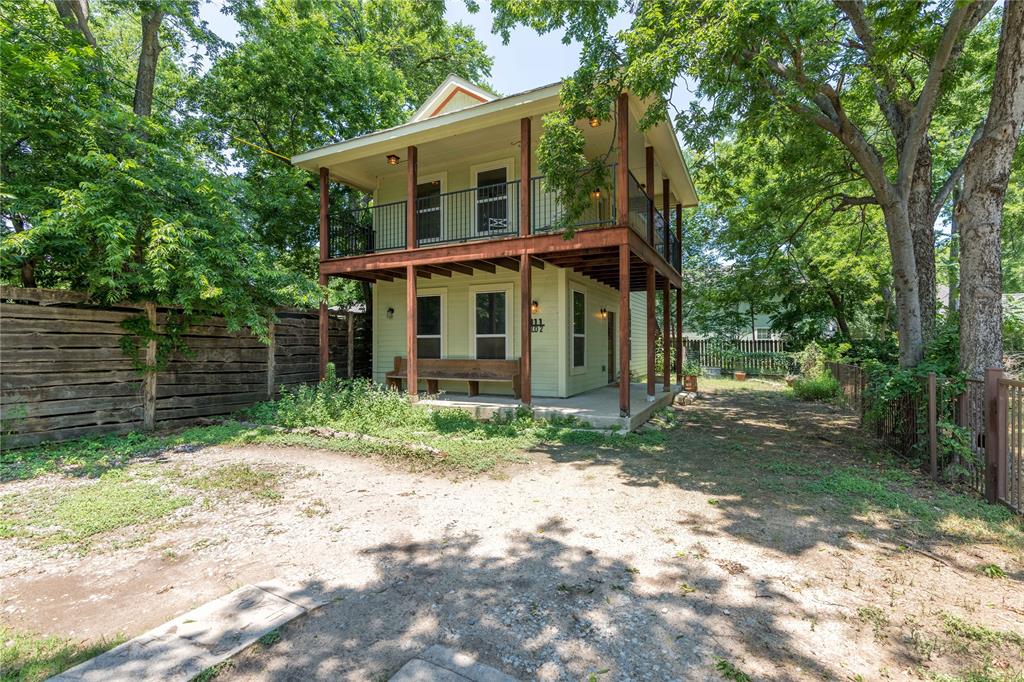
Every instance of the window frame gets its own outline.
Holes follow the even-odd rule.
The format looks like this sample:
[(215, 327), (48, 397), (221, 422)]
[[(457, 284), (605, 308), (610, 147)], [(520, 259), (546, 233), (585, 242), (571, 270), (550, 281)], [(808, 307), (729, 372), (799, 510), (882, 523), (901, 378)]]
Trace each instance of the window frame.
[[(588, 349), (587, 332), (587, 291), (582, 287), (575, 285), (570, 287), (569, 302), (569, 369), (571, 374), (576, 375), (585, 373), (587, 369), (587, 353)], [(578, 293), (583, 298), (583, 309), (582, 332), (577, 332), (575, 316), (575, 298)], [(576, 365), (575, 348), (576, 337), (583, 338), (582, 365)]]
[[(447, 172), (428, 174), (416, 177), (417, 186), (437, 182), (440, 188), (439, 197), (439, 204), (437, 209), (439, 224), (439, 232), (438, 237), (428, 239), (423, 241), (422, 243), (426, 245), (446, 242), (448, 234), (447, 224), (445, 220), (447, 199), (446, 195), (448, 191), (447, 184)], [(419, 215), (428, 212), (417, 210), (415, 212), (417, 216), (417, 224)], [(417, 243), (421, 242), (418, 235), (418, 225), (417, 228)], [(411, 200), (406, 195), (406, 201)], [(415, 198), (411, 199), (415, 202)]]
[[(508, 231), (519, 226), (512, 224), (513, 216), (512, 196), (508, 191), (508, 183), (512, 183), (518, 178), (514, 176), (515, 167), (514, 158), (509, 157), (476, 164), (470, 166), (470, 187), (475, 190), (479, 188), (478, 177), (480, 173), (504, 168), (506, 172), (506, 215), (510, 225), (504, 230), (482, 230), (479, 219), (479, 206), (481, 202), (478, 192), (474, 192), (474, 198), (472, 210), (474, 235), (479, 236), (489, 236), (496, 232)], [(483, 201), (498, 201), (496, 199)]]
[[(471, 287), (469, 293), (469, 319), (471, 350), (471, 357), (479, 360), (477, 338), (505, 338), (505, 360), (511, 359), (513, 348), (511, 331), (514, 323), (513, 309), (513, 287), (509, 284), (495, 284)], [(477, 334), (477, 311), (476, 304), (478, 294), (499, 293), (505, 295), (505, 334)]]
[[(448, 354), (447, 342), (448, 336), (445, 332), (447, 321), (447, 288), (441, 289), (422, 289), (417, 292), (417, 326), (416, 335), (417, 345), (420, 338), (440, 338), (440, 359), (446, 358)], [(439, 303), (440, 307), (440, 334), (436, 335), (421, 335), (418, 330), (419, 320), (419, 298), (435, 297), (440, 299)]]

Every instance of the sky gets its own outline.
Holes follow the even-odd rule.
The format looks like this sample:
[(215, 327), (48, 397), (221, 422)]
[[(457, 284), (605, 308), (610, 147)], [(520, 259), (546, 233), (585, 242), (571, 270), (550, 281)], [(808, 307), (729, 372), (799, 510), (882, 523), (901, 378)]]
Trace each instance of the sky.
[[(539, 35), (531, 29), (520, 27), (513, 31), (508, 45), (504, 45), (500, 36), (491, 33), (492, 17), (487, 0), (481, 1), (479, 13), (470, 14), (462, 0), (447, 0), (446, 17), (450, 22), (460, 22), (473, 26), (477, 38), (485, 44), (488, 52), (494, 59), (490, 84), (501, 95), (513, 94), (561, 80), (575, 71), (579, 57), (579, 44), (566, 45), (561, 42), (561, 33)], [(215, 33), (224, 40), (235, 42), (239, 26), (232, 18), (221, 13), (222, 1), (212, 0), (201, 5), (200, 13)], [(673, 102), (679, 109), (690, 101), (688, 89), (681, 84), (675, 90)], [(621, 14), (612, 21), (613, 31), (629, 26), (631, 15)]]

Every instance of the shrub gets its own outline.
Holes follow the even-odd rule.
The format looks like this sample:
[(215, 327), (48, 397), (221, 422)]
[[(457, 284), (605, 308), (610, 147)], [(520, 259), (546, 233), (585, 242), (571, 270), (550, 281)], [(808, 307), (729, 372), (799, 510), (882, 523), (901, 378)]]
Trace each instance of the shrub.
[(691, 359), (682, 364), (681, 373), (684, 376), (700, 376), (702, 367), (699, 362)]
[(837, 380), (828, 373), (822, 372), (799, 378), (792, 384), (793, 392), (799, 399), (807, 401), (830, 401), (838, 398), (840, 391), (840, 386)]

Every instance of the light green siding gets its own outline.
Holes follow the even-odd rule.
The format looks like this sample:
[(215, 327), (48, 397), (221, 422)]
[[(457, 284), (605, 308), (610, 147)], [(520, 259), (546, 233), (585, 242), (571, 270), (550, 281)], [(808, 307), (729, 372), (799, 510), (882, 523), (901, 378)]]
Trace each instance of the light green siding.
[(630, 364), (632, 375), (641, 377), (641, 381), (646, 381), (647, 355), (647, 305), (645, 292), (631, 292), (630, 297), (631, 321), (631, 360)]
[[(537, 301), (540, 311), (534, 316), (544, 322), (544, 330), (532, 334), (532, 387), (534, 396), (564, 397), (608, 385), (608, 319), (600, 316), (601, 307), (616, 315), (615, 334), (617, 338), (618, 291), (568, 270), (549, 265), (532, 271), (533, 300)], [(519, 273), (499, 268), (495, 274), (477, 272), (473, 275), (458, 275), (417, 279), (418, 294), (438, 294), (442, 295), (443, 323), (442, 356), (450, 358), (473, 358), (474, 352), (473, 308), (476, 291), (506, 290), (511, 322), (508, 328), (508, 358), (519, 358)], [(406, 293), (404, 280), (374, 284), (373, 339), (374, 381), (384, 382), (386, 373), (393, 368), (395, 356), (406, 356)], [(643, 293), (635, 293), (631, 295), (632, 316), (632, 371), (643, 375), (646, 365), (646, 322)], [(574, 289), (585, 293), (586, 363), (583, 368), (572, 368), (572, 293)], [(481, 383), (481, 393), (511, 394), (510, 385)], [(442, 382), (440, 388), (451, 393), (466, 393), (466, 382)], [(390, 307), (395, 312), (389, 320), (386, 312)], [(612, 366), (618, 376), (618, 359)]]

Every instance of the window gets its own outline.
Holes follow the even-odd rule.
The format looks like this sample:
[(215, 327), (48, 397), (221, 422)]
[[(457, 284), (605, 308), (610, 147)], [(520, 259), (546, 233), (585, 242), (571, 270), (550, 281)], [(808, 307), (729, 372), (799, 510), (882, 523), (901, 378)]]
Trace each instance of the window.
[(481, 292), (475, 294), (475, 341), (476, 359), (505, 359), (507, 343), (506, 326), (506, 292)]
[(585, 367), (586, 353), (586, 339), (585, 335), (586, 315), (585, 296), (583, 292), (572, 290), (572, 367), (577, 368)]
[(477, 172), (477, 190), (476, 195), (478, 232), (505, 231), (509, 228), (508, 215), (508, 196), (507, 173), (506, 167)]
[(417, 358), (423, 358), (434, 359), (441, 358), (442, 344), (442, 299), (440, 295), (417, 296)]
[(771, 340), (772, 337), (770, 328), (766, 327), (755, 327), (755, 340)]
[(416, 229), (417, 241), (423, 242), (437, 240), (441, 238), (441, 184), (439, 180), (418, 184), (416, 192)]

